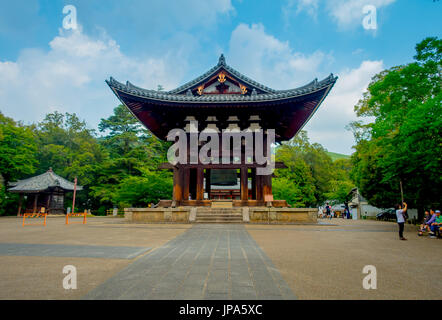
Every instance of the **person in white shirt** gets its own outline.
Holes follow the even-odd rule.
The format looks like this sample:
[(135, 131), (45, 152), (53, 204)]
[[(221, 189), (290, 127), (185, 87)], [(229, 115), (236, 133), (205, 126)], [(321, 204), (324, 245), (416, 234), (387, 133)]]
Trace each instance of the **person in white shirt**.
[(403, 236), (405, 221), (404, 215), (407, 210), (407, 205), (404, 201), (402, 205), (400, 204), (396, 205), (396, 211), (397, 221), (399, 228), (399, 236), (400, 240), (408, 240)]

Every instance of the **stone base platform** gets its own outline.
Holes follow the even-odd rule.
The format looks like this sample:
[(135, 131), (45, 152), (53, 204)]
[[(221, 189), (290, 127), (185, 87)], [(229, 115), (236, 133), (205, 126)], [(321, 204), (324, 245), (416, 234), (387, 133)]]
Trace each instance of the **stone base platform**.
[[(311, 224), (317, 222), (317, 209), (313, 208), (288, 208), (244, 207), (232, 209), (232, 214), (229, 214), (228, 209), (223, 209), (226, 218), (224, 222), (233, 223), (248, 223), (271, 224)], [(133, 223), (195, 223), (202, 222), (201, 220), (210, 220), (210, 215), (213, 214), (214, 222), (223, 223), (223, 219), (220, 219), (220, 209), (216, 209), (184, 206), (175, 208), (125, 208), (125, 221)], [(234, 216), (241, 215), (242, 219), (235, 218), (234, 221), (229, 221), (228, 218)], [(203, 214), (206, 219), (197, 219)]]

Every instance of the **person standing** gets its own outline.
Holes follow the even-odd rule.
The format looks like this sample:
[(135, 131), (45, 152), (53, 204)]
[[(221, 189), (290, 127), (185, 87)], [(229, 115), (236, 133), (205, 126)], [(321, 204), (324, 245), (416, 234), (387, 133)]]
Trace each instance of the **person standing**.
[(405, 223), (405, 219), (404, 216), (407, 210), (407, 205), (404, 201), (401, 206), (401, 204), (397, 204), (396, 207), (396, 213), (397, 221), (399, 228), (399, 236), (400, 240), (407, 240), (403, 235)]
[(326, 203), (326, 216), (331, 219), (331, 206), (330, 208), (329, 203)]

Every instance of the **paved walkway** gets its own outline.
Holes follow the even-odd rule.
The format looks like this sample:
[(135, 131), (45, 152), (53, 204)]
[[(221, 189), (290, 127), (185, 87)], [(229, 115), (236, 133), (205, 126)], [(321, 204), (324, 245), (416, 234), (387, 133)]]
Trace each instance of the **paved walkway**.
[(83, 299), (224, 299), (297, 299), (293, 293), (271, 261), (251, 237), (243, 225), (194, 225), (192, 228), (150, 253), (141, 257), (111, 278), (88, 293)]
[(16, 256), (65, 257), (99, 258), (116, 259), (132, 259), (150, 250), (150, 248), (142, 247), (112, 246), (74, 245), (50, 244), (32, 244), (10, 243), (0, 243), (0, 256)]

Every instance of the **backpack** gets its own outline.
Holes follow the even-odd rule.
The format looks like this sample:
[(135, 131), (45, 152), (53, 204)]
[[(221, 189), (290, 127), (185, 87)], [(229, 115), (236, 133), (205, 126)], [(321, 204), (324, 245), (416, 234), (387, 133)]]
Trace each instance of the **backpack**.
[(404, 220), (407, 220), (408, 219), (408, 215), (407, 211), (403, 212), (402, 213)]

